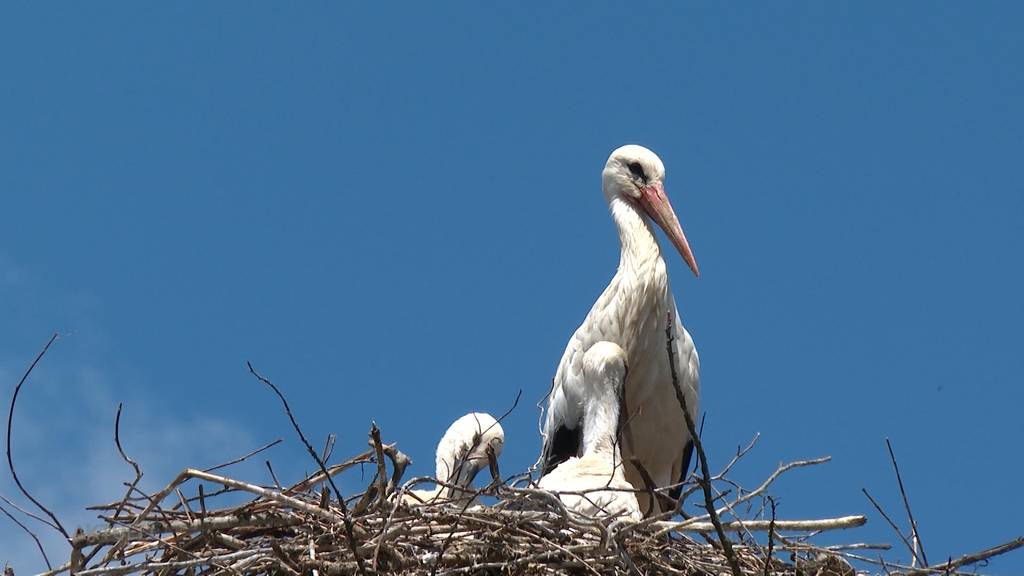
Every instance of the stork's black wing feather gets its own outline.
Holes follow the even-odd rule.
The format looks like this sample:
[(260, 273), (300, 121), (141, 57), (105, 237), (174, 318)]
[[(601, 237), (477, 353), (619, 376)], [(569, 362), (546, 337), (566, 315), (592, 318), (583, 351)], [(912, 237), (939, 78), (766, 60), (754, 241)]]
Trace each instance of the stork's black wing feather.
[(557, 465), (578, 454), (580, 447), (582, 426), (574, 430), (561, 425), (556, 429), (548, 446), (542, 463), (541, 472), (542, 477), (554, 469)]
[(683, 450), (682, 461), (679, 480), (677, 480), (678, 485), (670, 490), (670, 495), (672, 499), (677, 500), (680, 498), (682, 491), (682, 483), (685, 481), (689, 474), (689, 468), (694, 450), (694, 443), (691, 438), (685, 445)]

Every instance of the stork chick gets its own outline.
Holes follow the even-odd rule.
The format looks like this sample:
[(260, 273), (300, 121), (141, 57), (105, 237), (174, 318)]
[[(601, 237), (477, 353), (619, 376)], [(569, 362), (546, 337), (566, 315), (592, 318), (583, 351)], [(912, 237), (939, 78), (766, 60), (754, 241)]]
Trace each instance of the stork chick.
[(571, 457), (541, 479), (538, 484), (540, 488), (556, 492), (571, 492), (558, 495), (568, 509), (589, 516), (624, 516), (639, 520), (641, 514), (633, 486), (626, 481), (618, 443), (618, 437), (622, 391), (627, 374), (626, 355), (621, 347), (613, 343), (601, 341), (591, 346), (582, 360), (582, 381), (586, 389), (583, 412), (582, 448), (580, 457)]
[(413, 505), (443, 501), (460, 501), (465, 504), (465, 498), (473, 494), (472, 483), (479, 471), (488, 466), (489, 462), (486, 450), (488, 446), (492, 448), (496, 458), (501, 454), (504, 442), (504, 432), (499, 422), (492, 416), (486, 413), (470, 413), (459, 418), (448, 428), (437, 446), (435, 478), (456, 487), (438, 485), (432, 490), (410, 490), (403, 495), (403, 502)]

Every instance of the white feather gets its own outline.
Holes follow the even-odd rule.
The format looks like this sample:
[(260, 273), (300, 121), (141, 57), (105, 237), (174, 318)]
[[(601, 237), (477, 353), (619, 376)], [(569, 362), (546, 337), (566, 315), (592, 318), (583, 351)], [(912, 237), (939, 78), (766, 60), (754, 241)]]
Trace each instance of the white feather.
[(471, 484), (477, 473), (489, 464), (486, 450), (489, 445), (493, 450), (496, 458), (501, 454), (504, 442), (504, 432), (499, 422), (487, 413), (470, 413), (459, 418), (450, 426), (441, 439), (436, 450), (436, 459), (435, 478), (441, 481), (459, 488), (453, 489), (440, 485), (431, 490), (411, 490), (404, 494), (403, 501), (409, 504), (416, 504), (441, 501), (457, 501), (472, 493)]
[(616, 273), (583, 322), (570, 339), (557, 369), (545, 417), (543, 459), (551, 453), (554, 432), (562, 427), (575, 431), (581, 428), (587, 387), (583, 377), (582, 363), (585, 354), (595, 343), (604, 341), (615, 343), (625, 351), (628, 371), (624, 392), (626, 425), (622, 431), (622, 453), (625, 464), (625, 478), (637, 488), (646, 488), (634, 460), (642, 465), (658, 487), (676, 484), (681, 476), (684, 450), (690, 438), (673, 384), (668, 352), (666, 330), (670, 314), (674, 319), (675, 370), (691, 416), (696, 420), (699, 398), (699, 360), (692, 338), (682, 325), (669, 284), (666, 266), (650, 220), (638, 201), (635, 186), (629, 175), (630, 163), (640, 163), (650, 177), (660, 183), (664, 176), (664, 166), (653, 152), (638, 146), (626, 146), (613, 152), (603, 172), (603, 189), (621, 240), (620, 262)]
[(632, 485), (625, 480), (617, 438), (619, 415), (619, 397), (626, 374), (625, 353), (617, 344), (600, 342), (590, 347), (582, 362), (582, 380), (587, 392), (583, 408), (585, 421), (581, 456), (568, 459), (539, 481), (539, 487), (556, 492), (568, 509), (589, 516), (625, 516), (636, 519), (642, 517)]

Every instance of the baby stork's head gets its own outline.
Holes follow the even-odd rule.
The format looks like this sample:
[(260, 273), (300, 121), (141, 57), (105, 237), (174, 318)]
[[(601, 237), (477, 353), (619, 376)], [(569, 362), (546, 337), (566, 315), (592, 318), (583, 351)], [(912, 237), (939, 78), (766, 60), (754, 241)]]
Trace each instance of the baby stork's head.
[(436, 479), (465, 488), (469, 487), (478, 472), (490, 465), (487, 450), (490, 446), (495, 458), (500, 457), (504, 442), (504, 434), (500, 423), (490, 415), (485, 413), (471, 413), (463, 416), (454, 422), (446, 432), (439, 443), (436, 454)]

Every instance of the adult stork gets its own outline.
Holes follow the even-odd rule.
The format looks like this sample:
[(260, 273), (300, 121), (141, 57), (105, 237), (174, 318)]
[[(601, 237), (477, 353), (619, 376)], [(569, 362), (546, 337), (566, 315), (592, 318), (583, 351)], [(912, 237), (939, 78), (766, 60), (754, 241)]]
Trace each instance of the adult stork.
[(621, 394), (627, 373), (626, 354), (617, 344), (602, 341), (591, 346), (584, 355), (582, 363), (582, 383), (586, 387), (583, 411), (582, 439), (579, 457), (571, 457), (538, 481), (538, 487), (556, 492), (567, 508), (588, 516), (615, 516), (622, 515), (639, 520), (641, 514), (633, 486), (625, 480), (617, 435), (620, 425)]
[[(585, 429), (587, 390), (583, 368), (585, 355), (597, 342), (609, 341), (623, 348), (629, 369), (624, 388), (624, 421), (620, 439), (626, 480), (639, 489), (648, 487), (638, 463), (658, 488), (680, 483), (684, 478), (694, 448), (673, 383), (667, 344), (668, 319), (673, 317), (675, 373), (691, 417), (696, 418), (699, 393), (699, 360), (693, 341), (679, 319), (662, 252), (653, 230), (652, 221), (661, 227), (695, 275), (699, 276), (697, 264), (664, 188), (665, 167), (659, 157), (647, 148), (629, 144), (613, 151), (602, 172), (602, 188), (620, 237), (621, 249), (618, 270), (570, 340), (557, 369), (546, 412), (541, 467), (542, 476), (581, 451), (581, 434)], [(679, 497), (677, 488), (671, 496)]]
[(492, 416), (486, 413), (469, 413), (459, 418), (450, 426), (442, 437), (436, 449), (435, 478), (449, 486), (438, 484), (434, 490), (411, 490), (404, 494), (403, 501), (409, 504), (416, 504), (443, 501), (456, 501), (472, 493), (470, 486), (478, 472), (489, 464), (486, 448), (491, 447), (496, 458), (501, 454), (504, 442), (504, 432), (499, 422)]

